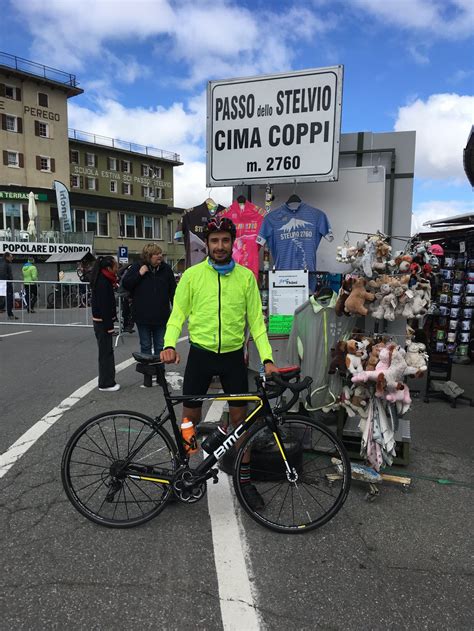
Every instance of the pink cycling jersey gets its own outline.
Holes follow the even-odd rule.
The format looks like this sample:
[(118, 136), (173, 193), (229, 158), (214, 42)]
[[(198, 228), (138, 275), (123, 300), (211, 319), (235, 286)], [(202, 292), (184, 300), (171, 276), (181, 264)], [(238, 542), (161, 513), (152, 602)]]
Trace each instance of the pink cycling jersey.
[(238, 202), (234, 201), (230, 206), (220, 213), (221, 217), (227, 217), (231, 219), (236, 226), (236, 232), (237, 236), (233, 248), (233, 257), (235, 261), (251, 270), (255, 275), (258, 281), (259, 265), (259, 247), (256, 240), (265, 215), (265, 211), (247, 200), (242, 210)]

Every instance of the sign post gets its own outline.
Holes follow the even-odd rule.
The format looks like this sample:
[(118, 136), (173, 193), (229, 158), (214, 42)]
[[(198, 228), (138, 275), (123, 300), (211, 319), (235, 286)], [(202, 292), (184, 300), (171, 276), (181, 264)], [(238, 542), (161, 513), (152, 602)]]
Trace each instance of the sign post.
[(128, 247), (126, 246), (119, 246), (118, 249), (118, 263), (121, 264), (128, 264), (129, 259), (128, 258)]
[(207, 183), (208, 187), (277, 183), (334, 181), (338, 179), (339, 143), (341, 121), (343, 66), (336, 66), (282, 74), (209, 82), (207, 96)]

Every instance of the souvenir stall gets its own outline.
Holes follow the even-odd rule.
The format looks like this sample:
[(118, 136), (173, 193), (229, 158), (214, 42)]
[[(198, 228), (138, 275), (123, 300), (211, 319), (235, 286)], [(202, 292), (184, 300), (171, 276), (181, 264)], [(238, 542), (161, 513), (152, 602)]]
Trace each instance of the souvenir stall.
[(445, 399), (455, 408), (458, 402), (473, 404), (473, 400), (452, 379), (453, 364), (471, 364), (474, 358), (474, 330), (473, 325), (474, 303), (474, 231), (472, 215), (461, 215), (433, 221), (432, 226), (414, 237), (429, 243), (439, 260), (439, 265), (434, 267), (432, 277), (432, 288), (433, 304), (425, 320), (424, 329), (428, 341), (430, 358), (424, 399), (427, 403), (432, 398)]

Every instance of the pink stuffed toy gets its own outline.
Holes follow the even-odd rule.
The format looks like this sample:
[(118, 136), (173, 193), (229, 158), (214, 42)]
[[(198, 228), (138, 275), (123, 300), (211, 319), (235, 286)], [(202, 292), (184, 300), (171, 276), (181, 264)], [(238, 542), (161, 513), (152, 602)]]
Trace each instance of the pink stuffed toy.
[(352, 376), (352, 383), (364, 383), (368, 381), (374, 381), (378, 384), (376, 388), (379, 397), (383, 395), (383, 388), (385, 380), (384, 376), (390, 368), (392, 351), (396, 348), (394, 344), (392, 344), (380, 349), (379, 360), (374, 370), (363, 371)]
[(385, 398), (389, 402), (396, 402), (397, 412), (401, 415), (406, 413), (410, 407), (412, 402), (408, 386), (404, 383), (402, 388), (398, 388), (393, 391), (388, 393)]

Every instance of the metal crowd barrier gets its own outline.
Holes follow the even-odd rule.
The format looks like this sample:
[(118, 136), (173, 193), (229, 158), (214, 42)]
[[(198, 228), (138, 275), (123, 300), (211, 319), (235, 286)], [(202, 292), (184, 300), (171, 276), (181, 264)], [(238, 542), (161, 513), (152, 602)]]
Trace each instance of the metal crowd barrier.
[[(14, 280), (12, 281), (0, 281), (0, 294), (6, 293), (0, 296), (0, 324), (18, 324), (32, 326), (63, 326), (88, 327), (92, 326), (91, 304), (91, 295), (89, 284), (80, 282), (75, 283), (63, 282), (37, 281), (34, 287), (27, 285), (20, 281)], [(8, 314), (10, 300), (12, 308), (11, 315)], [(30, 304), (34, 304), (33, 309), (29, 309)], [(4, 289), (2, 283), (7, 283)]]

